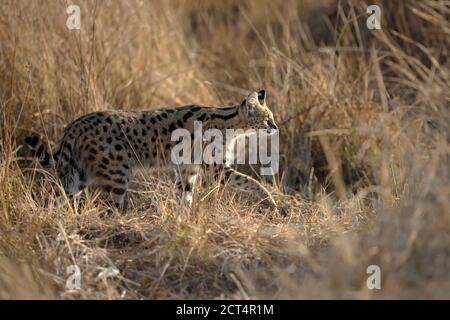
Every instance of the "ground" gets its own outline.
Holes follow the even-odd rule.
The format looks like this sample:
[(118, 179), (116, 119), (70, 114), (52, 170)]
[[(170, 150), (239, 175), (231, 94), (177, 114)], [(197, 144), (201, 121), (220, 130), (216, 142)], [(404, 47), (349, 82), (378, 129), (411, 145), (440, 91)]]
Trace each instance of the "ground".
[[(288, 298), (449, 298), (450, 287), (449, 120), (450, 64), (448, 55), (450, 22), (448, 3), (429, 1), (372, 1), (381, 8), (381, 30), (368, 30), (366, 7), (358, 1), (163, 1), (80, 1), (81, 29), (68, 30), (65, 1), (37, 1), (1, 1), (0, 25), (0, 298), (116, 299), (193, 298)], [(195, 103), (217, 106), (238, 103), (243, 95), (262, 87), (267, 89), (267, 100), (280, 130), (280, 173), (265, 182), (278, 202), (288, 208), (287, 217), (259, 213), (254, 198), (220, 187), (200, 187), (193, 209), (180, 207), (175, 200), (173, 180), (161, 173), (140, 172), (131, 189), (129, 210), (123, 215), (106, 215), (107, 207), (96, 200), (96, 191), (88, 192), (84, 206), (56, 205), (51, 189), (58, 181), (27, 158), (22, 143), (28, 132), (40, 132), (54, 146), (65, 124), (88, 112), (106, 109), (139, 109)], [(381, 289), (368, 285), (374, 265), (380, 268)], [(79, 271), (79, 283), (73, 276)]]

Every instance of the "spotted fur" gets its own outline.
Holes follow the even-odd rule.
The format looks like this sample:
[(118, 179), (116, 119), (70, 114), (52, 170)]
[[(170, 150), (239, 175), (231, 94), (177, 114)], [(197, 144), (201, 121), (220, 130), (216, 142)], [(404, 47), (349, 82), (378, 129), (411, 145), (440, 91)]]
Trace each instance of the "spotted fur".
[(170, 155), (171, 149), (177, 142), (171, 140), (171, 134), (175, 129), (184, 128), (193, 133), (193, 121), (202, 121), (203, 130), (214, 128), (220, 130), (225, 134), (225, 129), (277, 129), (272, 114), (265, 102), (266, 93), (263, 89), (246, 97), (241, 104), (229, 107), (218, 108), (190, 105), (175, 108), (146, 111), (105, 111), (90, 113), (75, 120), (66, 127), (55, 152), (52, 154), (47, 151), (41, 139), (37, 136), (28, 137), (25, 141), (43, 166), (54, 166), (65, 192), (70, 195), (75, 195), (88, 186), (96, 186), (105, 190), (116, 205), (122, 207), (127, 189), (134, 172), (139, 168), (172, 167), (176, 170), (176, 186), (178, 195), (191, 204), (196, 181), (199, 174), (210, 174), (217, 180), (256, 194), (264, 199), (269, 206), (276, 207), (274, 200), (265, 187), (251, 177), (236, 171), (227, 164), (216, 163), (211, 165), (185, 165), (174, 167)]

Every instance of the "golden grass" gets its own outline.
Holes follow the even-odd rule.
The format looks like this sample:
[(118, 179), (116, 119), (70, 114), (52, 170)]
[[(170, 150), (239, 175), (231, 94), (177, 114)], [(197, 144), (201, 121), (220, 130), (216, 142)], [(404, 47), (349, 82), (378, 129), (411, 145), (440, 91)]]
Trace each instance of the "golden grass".
[[(82, 30), (69, 32), (66, 27), (65, 1), (23, 1), (3, 0), (0, 5), (0, 253), (0, 298), (65, 298), (104, 299), (177, 298), (450, 298), (449, 119), (450, 65), (448, 51), (450, 40), (450, 7), (446, 1), (374, 1), (382, 7), (382, 31), (370, 31), (365, 27), (366, 5), (360, 1), (182, 1), (81, 1)], [(124, 216), (103, 216), (106, 208), (96, 201), (96, 192), (90, 192), (83, 207), (57, 206), (50, 191), (53, 177), (23, 159), (22, 137), (30, 131), (42, 132), (53, 144), (64, 126), (76, 117), (91, 111), (109, 108), (132, 109), (193, 103), (216, 105), (238, 102), (249, 90), (266, 86), (270, 105), (280, 126), (281, 170), (271, 186), (278, 202), (290, 209), (287, 218), (263, 216), (256, 211), (254, 199), (223, 188), (201, 188), (193, 211), (179, 206), (173, 196), (173, 182), (163, 175), (143, 173), (137, 177), (130, 194), (131, 208)], [(66, 267), (76, 263), (82, 271), (81, 290), (66, 289)], [(381, 267), (382, 290), (368, 290), (366, 268), (373, 263)]]

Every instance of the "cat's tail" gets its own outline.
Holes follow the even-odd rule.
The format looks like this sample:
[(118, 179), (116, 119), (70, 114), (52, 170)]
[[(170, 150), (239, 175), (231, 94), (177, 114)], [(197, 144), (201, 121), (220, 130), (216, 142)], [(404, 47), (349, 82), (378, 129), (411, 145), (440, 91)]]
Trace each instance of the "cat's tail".
[[(47, 143), (37, 134), (33, 134), (27, 137), (26, 137), (24, 141), (31, 151), (32, 156), (36, 157), (39, 161), (42, 166), (47, 167), (53, 165), (55, 159), (54, 155), (49, 152), (46, 147)], [(55, 155), (58, 153), (56, 151)]]

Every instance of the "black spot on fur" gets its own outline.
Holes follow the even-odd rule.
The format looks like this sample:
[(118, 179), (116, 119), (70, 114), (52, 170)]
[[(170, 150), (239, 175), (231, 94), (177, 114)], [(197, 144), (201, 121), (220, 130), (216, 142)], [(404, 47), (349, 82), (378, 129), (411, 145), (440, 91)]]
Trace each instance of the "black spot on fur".
[(119, 188), (114, 188), (113, 187), (112, 192), (118, 195), (121, 195), (125, 193), (125, 189)]
[(233, 171), (232, 169), (228, 169), (228, 168), (224, 170), (224, 177), (225, 179), (229, 179), (229, 178), (233, 172)]
[(105, 185), (101, 187), (108, 192), (111, 192), (112, 188), (112, 187), (108, 185)]
[(25, 139), (25, 143), (26, 143), (32, 147), (34, 147), (38, 144), (39, 140), (40, 139), (36, 136), (30, 136), (32, 137), (28, 137)]
[(124, 184), (127, 182), (123, 179), (121, 178), (120, 178), (113, 179), (114, 182), (118, 184)]
[(197, 119), (199, 121), (204, 121), (206, 117), (206, 114), (204, 113), (200, 115)]
[(101, 171), (99, 171), (97, 172), (97, 176), (98, 176), (105, 179), (110, 180), (111, 178), (109, 175)]
[(110, 173), (112, 174), (121, 175), (119, 176), (124, 176), (126, 175), (125, 172), (124, 172), (120, 170), (111, 170)]
[(189, 118), (193, 116), (193, 112), (189, 111), (183, 116), (183, 121), (186, 122)]

